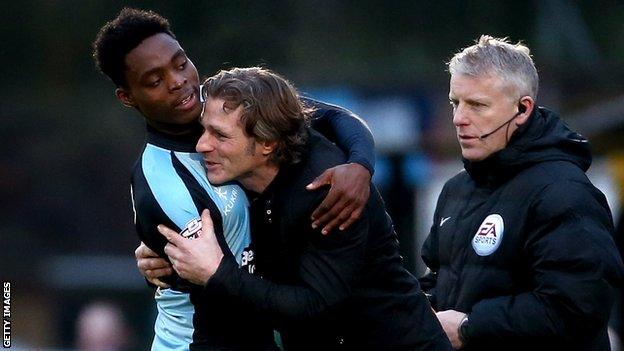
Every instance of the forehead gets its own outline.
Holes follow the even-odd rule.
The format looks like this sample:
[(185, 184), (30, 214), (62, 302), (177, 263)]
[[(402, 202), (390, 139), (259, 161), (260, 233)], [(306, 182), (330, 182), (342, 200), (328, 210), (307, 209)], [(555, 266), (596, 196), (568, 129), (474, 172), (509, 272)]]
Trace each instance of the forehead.
[(127, 54), (125, 58), (125, 63), (128, 71), (138, 74), (160, 67), (164, 66), (169, 63), (174, 56), (183, 50), (176, 39), (165, 33), (159, 33), (149, 37), (144, 40), (136, 47)]
[(222, 128), (227, 128), (229, 129), (238, 128), (242, 130), (242, 126), (239, 122), (243, 109), (242, 105), (234, 110), (224, 110), (224, 106), (225, 100), (220, 98), (207, 97), (204, 106), (200, 120), (205, 127)]
[(505, 95), (507, 90), (501, 79), (497, 76), (492, 74), (480, 76), (474, 76), (463, 74), (455, 74), (451, 76), (450, 85), (449, 96), (456, 98), (475, 98), (500, 97), (500, 95)]

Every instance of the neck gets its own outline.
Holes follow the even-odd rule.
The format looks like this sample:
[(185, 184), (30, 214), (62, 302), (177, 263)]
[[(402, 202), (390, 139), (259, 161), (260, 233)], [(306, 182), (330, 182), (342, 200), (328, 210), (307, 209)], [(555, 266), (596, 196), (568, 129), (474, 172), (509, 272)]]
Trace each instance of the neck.
[(254, 169), (250, 174), (238, 180), (241, 184), (241, 185), (247, 189), (257, 193), (262, 193), (275, 178), (278, 175), (279, 167), (270, 163), (265, 164)]
[(202, 130), (201, 124), (197, 121), (185, 124), (174, 124), (154, 121), (152, 120), (146, 120), (149, 125), (156, 130), (163, 133), (171, 135), (184, 135), (196, 133), (197, 131)]

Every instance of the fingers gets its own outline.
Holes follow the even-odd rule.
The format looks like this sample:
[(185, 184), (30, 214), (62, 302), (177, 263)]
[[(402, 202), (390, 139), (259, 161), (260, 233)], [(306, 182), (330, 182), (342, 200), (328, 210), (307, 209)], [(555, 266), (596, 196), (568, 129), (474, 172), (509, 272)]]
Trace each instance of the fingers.
[(210, 217), (210, 212), (207, 208), (202, 211), (201, 217), (202, 225), (202, 233), (203, 235), (207, 235), (211, 234), (214, 235), (214, 227), (211, 216)]
[(169, 228), (164, 225), (161, 224), (157, 226), (158, 231), (172, 244), (176, 246), (180, 246), (185, 243), (183, 242), (186, 240), (175, 231)]
[(166, 267), (168, 268), (154, 269), (146, 270), (145, 273), (145, 277), (151, 279), (156, 279), (172, 275), (174, 271), (172, 267)]
[(322, 233), (327, 235), (334, 227), (348, 219), (350, 214), (353, 211), (350, 209), (351, 205), (346, 199), (341, 199), (327, 212), (316, 220), (313, 224), (317, 224), (317, 226), (324, 226)]
[(331, 183), (332, 176), (333, 172), (333, 169), (325, 170), (322, 174), (317, 177), (309, 184), (306, 187), (307, 190), (314, 190), (319, 188), (320, 187)]
[(175, 266), (175, 262), (174, 260), (178, 258), (178, 254), (179, 250), (177, 246), (173, 245), (170, 241), (170, 243), (166, 244), (164, 248), (164, 253), (168, 256), (170, 261), (171, 261), (172, 266)]
[(138, 260), (144, 258), (159, 257), (159, 256), (142, 242), (141, 243), (136, 249), (135, 252), (135, 258)]
[(349, 212), (348, 218), (340, 225), (339, 229), (344, 230), (354, 223), (358, 219), (359, 219), (364, 210), (370, 193), (369, 188), (366, 188), (366, 191), (361, 192), (358, 197), (354, 200), (348, 208)]
[(318, 207), (314, 211), (311, 216), (313, 223), (312, 227), (315, 228), (325, 223), (340, 213), (346, 204), (339, 204), (340, 208), (336, 208), (337, 203), (341, 200), (341, 193), (332, 188), (328, 194)]
[(222, 254), (222, 252), (215, 234), (213, 222), (208, 209), (205, 209), (202, 213), (202, 237), (201, 239), (205, 240), (204, 246), (209, 250), (211, 249), (217, 254)]
[[(156, 278), (172, 275), (174, 273), (170, 263), (164, 259), (159, 257), (155, 252), (150, 249), (143, 243), (135, 250), (135, 256), (137, 260), (137, 266), (141, 274), (149, 281), (153, 284), (165, 288), (169, 286)], [(155, 279), (158, 281), (153, 281)]]
[(142, 258), (137, 261), (137, 265), (142, 275), (151, 283), (162, 288), (168, 288), (169, 285), (159, 280), (159, 278), (172, 275), (173, 273), (173, 269), (171, 265), (165, 260), (161, 258)]
[(358, 219), (359, 219), (363, 211), (365, 203), (361, 203), (361, 201), (351, 202), (347, 199), (335, 203), (332, 209), (327, 212), (315, 221), (313, 223), (313, 229), (325, 223), (327, 223), (321, 232), (325, 235), (332, 231), (334, 228), (339, 227), (340, 230), (345, 230), (350, 226)]
[(171, 264), (164, 259), (160, 258), (142, 258), (137, 261), (137, 267), (142, 271), (152, 270), (159, 269), (167, 268), (171, 267)]
[(141, 242), (139, 246), (135, 249), (135, 257), (137, 260), (141, 257), (142, 247), (145, 246), (143, 242)]
[(326, 235), (330, 233), (333, 229), (345, 221), (349, 218), (351, 213), (351, 209), (349, 207), (345, 207), (338, 215), (334, 217), (329, 219), (329, 223), (322, 229), (321, 234)]
[(151, 278), (153, 279), (147, 278), (148, 281), (152, 284), (157, 286), (161, 288), (170, 288), (170, 285), (167, 284), (156, 278)]
[(341, 231), (346, 229), (354, 223), (360, 217), (362, 212), (362, 207), (354, 209), (356, 205), (352, 204), (351, 205), (345, 206), (338, 216), (329, 219), (329, 223), (325, 226), (321, 232), (324, 236), (325, 235), (329, 234), (334, 228), (338, 227)]
[(312, 227), (315, 228), (325, 225), (321, 233), (326, 234), (339, 225), (343, 231), (359, 218), (368, 199), (370, 192), (370, 172), (365, 168), (358, 164), (346, 164), (334, 167), (324, 172), (324, 174), (331, 174), (331, 187), (327, 196), (312, 214)]
[(356, 220), (360, 218), (362, 211), (361, 209), (356, 209), (358, 210), (353, 211), (346, 221), (342, 223), (339, 227), (341, 231), (346, 229), (353, 224)]

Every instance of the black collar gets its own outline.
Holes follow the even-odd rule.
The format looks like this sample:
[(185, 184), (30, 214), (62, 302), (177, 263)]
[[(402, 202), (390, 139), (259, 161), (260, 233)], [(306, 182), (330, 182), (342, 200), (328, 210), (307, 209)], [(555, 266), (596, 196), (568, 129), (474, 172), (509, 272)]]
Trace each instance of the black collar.
[(196, 152), (195, 150), (197, 142), (202, 133), (202, 130), (200, 125), (195, 129), (188, 133), (180, 135), (174, 135), (165, 133), (156, 129), (148, 124), (146, 125), (147, 135), (146, 137), (147, 143), (173, 151), (190, 152)]

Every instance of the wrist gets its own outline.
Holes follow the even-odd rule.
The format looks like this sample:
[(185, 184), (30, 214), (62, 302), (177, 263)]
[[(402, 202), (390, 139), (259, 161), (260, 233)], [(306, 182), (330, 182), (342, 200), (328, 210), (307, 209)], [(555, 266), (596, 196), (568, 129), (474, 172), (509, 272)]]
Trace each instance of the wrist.
[(348, 164), (356, 164), (366, 169), (371, 177), (374, 173), (374, 165), (372, 164), (366, 159), (362, 157), (355, 155), (350, 155), (350, 156), (347, 161)]
[(470, 339), (471, 333), (471, 327), (468, 315), (466, 315), (462, 320), (459, 325), (458, 328), (458, 334), (459, 338), (463, 345), (466, 345)]
[(211, 265), (207, 267), (206, 272), (204, 285), (215, 275), (219, 268), (222, 262), (224, 257), (223, 253), (218, 253), (215, 260), (214, 264)]

